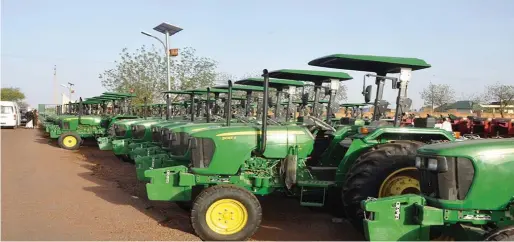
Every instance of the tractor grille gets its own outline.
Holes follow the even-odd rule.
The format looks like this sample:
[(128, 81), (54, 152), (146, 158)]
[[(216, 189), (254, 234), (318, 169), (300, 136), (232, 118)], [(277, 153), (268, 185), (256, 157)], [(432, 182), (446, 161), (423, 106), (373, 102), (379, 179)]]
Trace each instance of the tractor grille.
[(474, 168), (471, 160), (460, 157), (446, 157), (448, 171), (442, 172), (432, 171), (421, 169), (420, 184), (422, 193), (429, 197), (446, 200), (464, 200), (471, 186), (474, 176)]
[(175, 136), (171, 142), (170, 149), (170, 151), (172, 155), (183, 156), (185, 155), (188, 149), (190, 136), (188, 133), (184, 132), (173, 133), (174, 137)]
[(208, 138), (191, 138), (189, 146), (191, 149), (191, 162), (194, 168), (203, 168), (208, 167), (214, 154), (215, 150), (215, 146), (213, 140)]
[(161, 142), (161, 137), (162, 139), (161, 132), (161, 128), (159, 127), (153, 127), (152, 130), (152, 141), (155, 142)]
[(143, 139), (145, 134), (146, 128), (144, 125), (136, 125), (135, 128), (135, 132), (134, 130), (133, 135), (134, 139)]
[(114, 128), (116, 137), (125, 137), (127, 129), (126, 131), (126, 125), (115, 125), (115, 127)]

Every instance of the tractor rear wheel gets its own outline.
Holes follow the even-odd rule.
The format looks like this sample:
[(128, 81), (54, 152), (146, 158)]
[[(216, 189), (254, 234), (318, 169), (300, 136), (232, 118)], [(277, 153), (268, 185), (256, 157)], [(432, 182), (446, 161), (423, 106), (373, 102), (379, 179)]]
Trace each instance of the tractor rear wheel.
[(195, 198), (191, 211), (191, 220), (192, 226), (196, 233), (202, 240), (231, 241), (235, 240), (240, 241), (248, 239), (256, 232), (260, 225), (262, 218), (262, 209), (260, 203), (254, 194), (243, 188), (232, 185), (215, 185), (204, 190)]
[(350, 169), (346, 181), (343, 186), (342, 193), (343, 205), (346, 215), (350, 220), (355, 228), (362, 231), (363, 227), (362, 223), (363, 217), (363, 211), (360, 205), (362, 201), (370, 197), (378, 198), (404, 194), (420, 194), (419, 179), (419, 172), (415, 167), (415, 160), (416, 150), (424, 143), (413, 141), (397, 141), (397, 142), (380, 145), (361, 155)]
[(484, 241), (514, 241), (514, 226), (509, 226), (501, 229), (495, 230), (485, 235)]
[(82, 140), (80, 136), (75, 133), (70, 132), (66, 132), (66, 133), (61, 134), (58, 139), (58, 143), (61, 148), (69, 150), (75, 150), (79, 148), (82, 142)]

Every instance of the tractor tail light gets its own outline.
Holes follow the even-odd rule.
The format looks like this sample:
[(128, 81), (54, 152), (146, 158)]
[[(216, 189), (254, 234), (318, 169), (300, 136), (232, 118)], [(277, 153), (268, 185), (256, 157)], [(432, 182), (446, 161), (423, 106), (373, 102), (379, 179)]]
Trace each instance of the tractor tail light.
[(368, 128), (366, 127), (360, 127), (359, 132), (361, 134), (368, 134), (369, 132)]

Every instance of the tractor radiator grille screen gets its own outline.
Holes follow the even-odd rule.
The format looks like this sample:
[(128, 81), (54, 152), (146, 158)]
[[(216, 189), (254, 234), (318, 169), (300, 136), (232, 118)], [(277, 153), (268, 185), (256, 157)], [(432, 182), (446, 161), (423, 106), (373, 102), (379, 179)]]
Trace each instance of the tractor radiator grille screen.
[(170, 130), (165, 128), (161, 130), (162, 139), (162, 143), (161, 144), (162, 148), (166, 148), (166, 150), (169, 146), (170, 142), (170, 134), (169, 136)]
[(192, 143), (190, 144), (191, 150), (191, 162), (194, 168), (203, 168), (208, 167), (214, 154), (215, 150), (215, 146), (213, 140), (208, 138), (192, 138), (190, 142)]
[(126, 126), (124, 125), (116, 125), (114, 129), (115, 129), (115, 135), (118, 137), (124, 137), (126, 134)]
[(421, 170), (420, 183), (422, 193), (430, 197), (446, 200), (464, 200), (471, 186), (474, 176), (474, 168), (471, 160), (459, 157), (446, 157), (447, 167), (447, 171), (443, 172), (439, 171), (439, 172), (427, 170)]
[(152, 141), (155, 142), (160, 142), (161, 140), (161, 128), (157, 127), (155, 127), (154, 129), (153, 127), (152, 134)]
[(143, 139), (145, 134), (146, 127), (142, 125), (137, 125), (135, 130), (133, 134), (134, 139)]
[(177, 132), (179, 133), (174, 133), (174, 137), (171, 143), (170, 147), (170, 151), (172, 155), (181, 156), (185, 155), (188, 149), (190, 136), (188, 133), (184, 132)]

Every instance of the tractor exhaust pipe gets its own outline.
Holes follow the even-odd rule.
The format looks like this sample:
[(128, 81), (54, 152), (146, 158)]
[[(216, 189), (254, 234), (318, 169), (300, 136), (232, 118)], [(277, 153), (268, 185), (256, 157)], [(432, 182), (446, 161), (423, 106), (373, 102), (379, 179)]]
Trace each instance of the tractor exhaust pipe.
[(226, 125), (227, 127), (231, 125), (230, 124), (232, 116), (232, 105), (231, 107), (232, 101), (232, 82), (230, 79), (228, 82), (228, 94), (227, 103), (226, 118), (227, 116)]
[(268, 90), (269, 82), (269, 73), (267, 69), (264, 69), (263, 72), (264, 81), (263, 84), (263, 110), (262, 121), (261, 136), (260, 153), (263, 155), (266, 149), (267, 127), (267, 123), (268, 105), (268, 100), (269, 94)]

